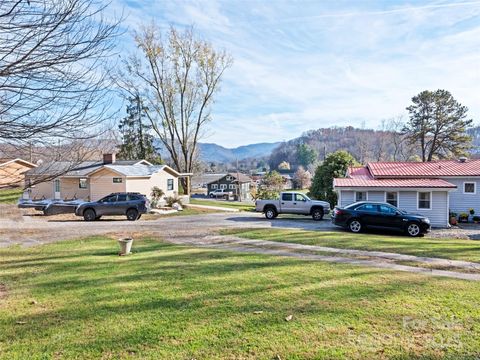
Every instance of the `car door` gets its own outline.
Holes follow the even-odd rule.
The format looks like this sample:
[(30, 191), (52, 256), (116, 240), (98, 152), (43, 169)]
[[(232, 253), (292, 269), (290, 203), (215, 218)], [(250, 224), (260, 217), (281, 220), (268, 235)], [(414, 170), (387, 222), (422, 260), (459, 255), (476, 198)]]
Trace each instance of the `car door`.
[(387, 228), (392, 228), (403, 229), (404, 224), (403, 221), (403, 217), (395, 207), (385, 204), (381, 204), (377, 207), (379, 207), (379, 216), (378, 221), (380, 226)]
[(115, 215), (125, 215), (127, 210), (129, 206), (129, 203), (127, 198), (127, 194), (118, 194), (117, 198), (115, 204), (114, 202)]
[(379, 215), (378, 208), (377, 204), (365, 203), (356, 208), (357, 215), (365, 226), (376, 226), (378, 217)]
[(294, 194), (292, 193), (284, 193), (282, 194), (281, 203), (281, 212), (286, 213), (296, 213), (296, 202), (294, 198)]
[(97, 216), (108, 215), (115, 215), (115, 209), (114, 207), (116, 202), (117, 196), (118, 195), (109, 195), (98, 201), (97, 206), (96, 204), (95, 209)]
[(296, 193), (295, 195), (294, 193), (294, 199), (296, 203), (295, 205), (296, 209), (296, 213), (303, 214), (309, 214), (310, 212), (310, 205), (308, 202), (308, 200), (304, 195)]

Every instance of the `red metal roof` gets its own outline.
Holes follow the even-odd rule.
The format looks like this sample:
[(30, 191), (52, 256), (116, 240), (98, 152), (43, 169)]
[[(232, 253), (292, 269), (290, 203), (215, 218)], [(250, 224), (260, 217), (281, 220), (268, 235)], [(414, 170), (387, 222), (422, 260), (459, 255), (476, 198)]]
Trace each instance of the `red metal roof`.
[(438, 179), (424, 179), (426, 178), (418, 179), (377, 179), (361, 177), (356, 178), (334, 178), (334, 187), (360, 187), (393, 188), (456, 188), (456, 185), (450, 183), (444, 180)]
[(463, 162), (456, 160), (447, 160), (428, 162), (376, 162), (368, 163), (367, 166), (374, 178), (404, 177), (416, 177), (427, 178), (447, 176), (480, 176), (480, 159), (475, 160), (467, 160)]

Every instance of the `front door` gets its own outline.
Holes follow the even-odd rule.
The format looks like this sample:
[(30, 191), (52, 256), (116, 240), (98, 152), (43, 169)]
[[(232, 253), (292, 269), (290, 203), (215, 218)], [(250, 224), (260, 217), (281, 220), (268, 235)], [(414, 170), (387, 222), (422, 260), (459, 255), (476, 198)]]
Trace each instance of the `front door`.
[(53, 183), (54, 185), (54, 199), (59, 199), (61, 198), (60, 187), (60, 181), (59, 179), (55, 179)]

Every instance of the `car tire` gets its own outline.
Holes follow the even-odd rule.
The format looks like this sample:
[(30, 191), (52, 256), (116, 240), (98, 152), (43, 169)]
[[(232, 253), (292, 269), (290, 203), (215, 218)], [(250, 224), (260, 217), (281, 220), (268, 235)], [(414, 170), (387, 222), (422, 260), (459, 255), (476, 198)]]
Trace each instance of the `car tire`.
[(266, 218), (270, 220), (271, 220), (275, 219), (278, 215), (277, 211), (273, 208), (271, 207), (269, 207), (265, 209), (264, 213)]
[(312, 210), (312, 219), (316, 221), (320, 221), (323, 220), (324, 214), (324, 212), (322, 208), (316, 208)]
[(96, 214), (94, 210), (90, 208), (88, 208), (83, 212), (83, 216), (85, 221), (92, 221), (96, 220)]
[(96, 216), (95, 220), (100, 220), (102, 216)]
[(417, 237), (421, 235), (421, 230), (420, 225), (416, 222), (409, 222), (408, 224), (407, 222), (406, 231), (407, 235), (411, 237)]
[(360, 220), (358, 219), (351, 219), (348, 223), (348, 229), (353, 233), (359, 233), (363, 230), (363, 226)]
[(128, 209), (126, 213), (126, 216), (129, 221), (134, 221), (138, 219), (139, 218), (139, 214), (138, 210), (134, 209)]
[(213, 196), (215, 195), (211, 194), (208, 196), (213, 199), (215, 197)]

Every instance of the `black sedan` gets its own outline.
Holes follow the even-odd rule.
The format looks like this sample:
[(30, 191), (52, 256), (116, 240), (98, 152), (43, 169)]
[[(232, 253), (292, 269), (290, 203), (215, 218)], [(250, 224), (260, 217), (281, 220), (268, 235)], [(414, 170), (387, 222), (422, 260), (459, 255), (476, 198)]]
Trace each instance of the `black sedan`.
[(75, 212), (77, 216), (83, 216), (85, 221), (91, 221), (98, 220), (105, 215), (122, 215), (126, 216), (128, 220), (133, 221), (138, 220), (142, 214), (149, 212), (149, 201), (144, 195), (137, 193), (113, 193), (97, 201), (83, 203), (77, 207)]
[(339, 226), (349, 229), (351, 232), (358, 233), (362, 231), (366, 228), (375, 228), (401, 231), (413, 237), (422, 235), (430, 231), (430, 220), (426, 217), (420, 215), (408, 213), (397, 208), (387, 203), (375, 202), (357, 202), (342, 208), (335, 208), (332, 217), (332, 223)]

